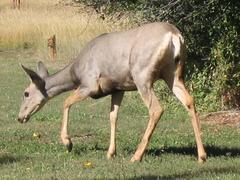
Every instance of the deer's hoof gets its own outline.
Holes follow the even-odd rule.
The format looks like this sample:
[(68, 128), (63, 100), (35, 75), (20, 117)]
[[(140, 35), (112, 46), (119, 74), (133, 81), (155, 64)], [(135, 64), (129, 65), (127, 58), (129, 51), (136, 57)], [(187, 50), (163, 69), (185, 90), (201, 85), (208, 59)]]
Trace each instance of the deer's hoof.
[(115, 153), (107, 153), (107, 159), (109, 160), (114, 158), (115, 157)]
[(130, 161), (130, 162), (134, 163), (137, 162), (141, 162), (141, 158), (137, 158), (133, 156)]
[(69, 152), (71, 152), (73, 147), (72, 141), (71, 144), (70, 142), (67, 146), (66, 144), (67, 150)]
[(204, 155), (199, 156), (198, 161), (200, 164), (204, 164), (202, 163), (206, 162), (207, 157), (206, 154), (202, 154)]
[(67, 151), (70, 152), (72, 151), (73, 145), (73, 144), (69, 138), (69, 141), (66, 145)]

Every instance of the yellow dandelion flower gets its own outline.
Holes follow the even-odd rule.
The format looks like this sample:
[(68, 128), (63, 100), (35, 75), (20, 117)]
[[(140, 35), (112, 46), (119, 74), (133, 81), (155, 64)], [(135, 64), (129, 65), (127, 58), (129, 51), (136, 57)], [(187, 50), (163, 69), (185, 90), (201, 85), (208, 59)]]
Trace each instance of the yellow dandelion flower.
[(84, 164), (84, 168), (92, 168), (93, 166), (91, 162), (85, 162)]

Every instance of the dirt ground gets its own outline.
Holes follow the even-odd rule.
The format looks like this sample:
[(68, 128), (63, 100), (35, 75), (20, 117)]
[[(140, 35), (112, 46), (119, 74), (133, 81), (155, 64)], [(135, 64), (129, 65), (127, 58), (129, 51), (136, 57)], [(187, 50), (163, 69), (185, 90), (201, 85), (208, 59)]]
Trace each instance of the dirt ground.
[(239, 110), (237, 111), (222, 111), (209, 113), (205, 115), (201, 116), (200, 117), (201, 122), (206, 124), (217, 125), (224, 125), (233, 127), (238, 128), (240, 128), (240, 112)]

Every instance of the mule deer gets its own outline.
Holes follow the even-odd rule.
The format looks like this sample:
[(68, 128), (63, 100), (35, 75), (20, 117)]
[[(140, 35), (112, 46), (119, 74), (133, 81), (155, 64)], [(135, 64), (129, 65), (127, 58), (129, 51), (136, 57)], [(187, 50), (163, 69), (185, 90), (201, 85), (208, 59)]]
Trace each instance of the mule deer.
[(149, 110), (149, 121), (146, 130), (140, 143), (131, 161), (141, 161), (143, 155), (147, 147), (150, 138), (163, 112), (163, 110), (154, 92), (153, 83), (159, 79), (163, 79), (176, 96), (190, 113), (196, 140), (199, 162), (205, 161), (206, 155), (201, 139), (199, 118), (195, 110), (193, 99), (189, 94), (184, 85), (183, 78), (183, 69), (185, 57), (185, 47), (183, 38), (177, 28), (168, 23), (152, 23), (127, 31), (110, 33), (101, 35), (91, 41), (85, 46), (76, 60), (68, 65), (63, 69), (52, 75), (49, 75), (47, 70), (42, 62), (38, 62), (37, 73), (23, 66), (22, 67), (31, 80), (31, 83), (24, 92), (24, 99), (21, 106), (18, 121), (22, 123), (28, 121), (30, 117), (35, 113), (50, 99), (63, 92), (71, 90), (76, 90), (64, 101), (63, 118), (61, 132), (61, 140), (70, 152), (72, 148), (72, 143), (67, 131), (67, 127), (70, 107), (75, 103), (83, 100), (89, 97), (96, 99), (108, 95), (112, 95), (110, 115), (110, 124), (111, 128), (110, 145), (107, 154), (107, 158), (112, 158), (115, 154), (115, 135), (117, 116), (125, 91), (138, 91), (144, 103)]
[(21, 1), (19, 0), (13, 0), (12, 4), (13, 2), (13, 8), (16, 8), (16, 6), (19, 10), (20, 8)]

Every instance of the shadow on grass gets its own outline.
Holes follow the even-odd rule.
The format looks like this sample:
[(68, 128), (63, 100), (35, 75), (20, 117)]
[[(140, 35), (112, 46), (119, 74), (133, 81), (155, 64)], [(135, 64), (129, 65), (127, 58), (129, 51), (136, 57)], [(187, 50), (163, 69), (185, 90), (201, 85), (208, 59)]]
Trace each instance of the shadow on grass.
[[(159, 156), (162, 154), (167, 153), (179, 154), (188, 155), (193, 155), (197, 156), (197, 148), (195, 147), (165, 147), (167, 148), (159, 149), (151, 149), (146, 152), (146, 154), (152, 155)], [(205, 146), (205, 149), (208, 157), (216, 157), (220, 156), (235, 157), (240, 156), (240, 148), (232, 148), (212, 146)]]
[(5, 154), (3, 155), (0, 154), (0, 165), (6, 164), (10, 164), (20, 161), (20, 158), (19, 157), (15, 157), (8, 155)]
[[(189, 155), (193, 155), (197, 156), (197, 147), (165, 147), (167, 148), (155, 149), (151, 149), (147, 150), (145, 154), (151, 155), (154, 156), (159, 156), (162, 154), (169, 153), (176, 154)], [(233, 157), (240, 157), (240, 148), (229, 148), (225, 147), (209, 146), (205, 146), (206, 154), (207, 152), (207, 157), (216, 157), (220, 156)], [(96, 144), (97, 145), (89, 147), (81, 146), (82, 147), (76, 146), (74, 149), (74, 153), (80, 155), (87, 152), (88, 151), (107, 151), (107, 148), (102, 147)], [(125, 149), (124, 151), (128, 153), (126, 154), (133, 154), (134, 152), (134, 150)]]
[(100, 146), (96, 144), (96, 145), (88, 147), (89, 146), (80, 146), (76, 145), (73, 150), (74, 154), (80, 155), (80, 156), (85, 154), (89, 151), (100, 151), (107, 152), (107, 148), (101, 147)]
[(185, 171), (181, 173), (177, 174), (173, 174), (164, 176), (155, 176), (151, 175), (147, 176), (142, 176), (131, 178), (128, 179), (132, 180), (153, 180), (171, 180), (182, 179), (186, 179), (199, 178), (204, 179), (204, 175), (211, 174), (230, 174), (228, 173), (240, 174), (240, 172), (239, 168), (232, 166), (228, 166), (224, 167), (212, 167), (204, 168), (193, 171)]

